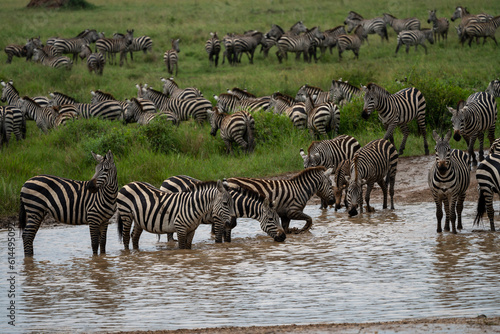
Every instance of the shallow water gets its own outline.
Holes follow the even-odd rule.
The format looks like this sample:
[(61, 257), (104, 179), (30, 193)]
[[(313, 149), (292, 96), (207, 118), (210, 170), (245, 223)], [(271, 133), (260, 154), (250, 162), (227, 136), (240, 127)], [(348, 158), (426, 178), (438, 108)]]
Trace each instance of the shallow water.
[[(16, 297), (7, 298), (8, 282), (2, 278), (0, 298), (3, 311), (12, 299), (16, 307), (16, 328), (7, 324), (5, 310), (0, 325), (3, 332), (56, 330), (64, 332), (172, 329), (204, 327), (387, 321), (411, 318), (499, 315), (500, 295), (500, 268), (498, 261), (500, 246), (500, 234), (488, 232), (489, 224), (472, 229), (474, 203), (468, 202), (464, 212), (464, 230), (456, 235), (436, 232), (434, 203), (400, 206), (395, 211), (383, 210), (350, 219), (343, 210), (323, 212), (316, 206), (307, 207), (305, 211), (314, 218), (313, 230), (301, 235), (290, 235), (284, 243), (276, 243), (260, 230), (258, 221), (240, 219), (233, 233), (233, 243), (215, 244), (210, 234), (210, 227), (202, 225), (196, 232), (192, 250), (177, 250), (174, 244), (167, 244), (165, 235), (159, 243), (154, 234), (142, 233), (139, 251), (124, 251), (116, 236), (116, 224), (111, 225), (108, 232), (107, 255), (91, 257), (89, 226), (40, 228), (34, 243), (35, 257), (31, 260), (24, 260), (21, 239), (16, 232)], [(5, 245), (0, 251), (4, 274), (8, 278), (7, 249)], [(7, 231), (0, 232), (1, 244), (6, 245)], [(292, 221), (292, 226), (302, 227), (301, 222)]]

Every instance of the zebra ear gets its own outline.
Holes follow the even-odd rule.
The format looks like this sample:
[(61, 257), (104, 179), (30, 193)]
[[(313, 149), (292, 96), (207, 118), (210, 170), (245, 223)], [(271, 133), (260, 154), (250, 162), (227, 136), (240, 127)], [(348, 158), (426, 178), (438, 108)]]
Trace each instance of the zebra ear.
[(168, 80), (163, 77), (161, 77), (161, 81), (164, 82), (168, 82), (166, 81)]
[(444, 138), (444, 141), (449, 142), (449, 139), (450, 141), (452, 135), (452, 131), (450, 130), (448, 130), (448, 131)]
[(108, 151), (106, 155), (106, 160), (109, 162), (114, 163), (114, 157), (111, 151), (112, 150), (108, 150)]
[(1, 84), (1, 85), (5, 87), (6, 85), (6, 84), (2, 79)]
[(436, 130), (433, 130), (432, 135), (434, 140), (437, 142), (441, 139)]
[(300, 156), (305, 160), (307, 157), (307, 156), (302, 148), (301, 147), (299, 154), (300, 152)]
[(346, 183), (350, 183), (351, 177), (349, 175), (345, 175), (345, 180), (348, 182)]
[(95, 94), (95, 93), (96, 92), (92, 91), (90, 92), (93, 97)]
[(101, 163), (103, 159), (103, 157), (102, 156), (91, 151), (92, 154), (94, 159), (99, 163)]
[(330, 176), (333, 172), (333, 168), (329, 168), (329, 169), (325, 171), (325, 175), (326, 177), (330, 177)]
[(361, 89), (365, 92), (367, 92), (368, 91), (367, 87), (362, 85), (361, 83), (360, 85)]
[(454, 108), (447, 106), (448, 111), (452, 114), (455, 115), (456, 114), (456, 110)]

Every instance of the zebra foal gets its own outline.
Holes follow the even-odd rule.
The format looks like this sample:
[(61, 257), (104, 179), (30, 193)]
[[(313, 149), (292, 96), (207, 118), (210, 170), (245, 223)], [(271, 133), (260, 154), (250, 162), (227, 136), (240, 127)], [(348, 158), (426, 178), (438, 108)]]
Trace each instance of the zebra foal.
[(208, 110), (207, 113), (208, 113), (211, 126), (210, 134), (215, 137), (217, 133), (218, 129), (220, 129), (220, 134), (225, 144), (227, 154), (233, 154), (232, 142), (236, 142), (247, 154), (254, 150), (255, 143), (254, 139), (255, 125), (255, 121), (252, 115), (246, 111), (242, 110), (232, 114), (220, 113), (215, 106), (213, 110)]
[[(470, 177), (469, 158), (468, 154), (460, 150), (451, 149), (449, 142), (451, 135), (451, 129), (444, 137), (440, 137), (434, 129), (433, 137), (436, 142), (435, 150), (436, 154), (435, 162), (431, 167), (428, 174), (428, 184), (432, 194), (436, 207), (437, 229), (438, 233), (442, 232), (442, 228), (441, 224), (443, 215), (443, 203), (446, 216), (444, 230), (450, 232), (450, 221), (452, 233), (457, 233), (457, 229), (462, 229), (461, 215), (463, 208), (463, 204), (470, 181)], [(457, 219), (457, 225), (454, 224)]]
[(97, 162), (94, 175), (89, 181), (80, 181), (63, 178), (57, 176), (43, 175), (36, 176), (26, 181), (21, 189), (20, 200), (19, 227), (22, 232), (25, 257), (33, 256), (33, 242), (36, 234), (44, 218), (48, 214), (61, 223), (74, 225), (85, 224), (89, 225), (92, 249), (94, 256), (100, 250), (101, 254), (105, 252), (106, 238), (108, 222), (116, 210), (116, 200), (118, 189), (117, 172), (112, 153), (109, 151), (104, 157), (92, 152), (93, 157)]

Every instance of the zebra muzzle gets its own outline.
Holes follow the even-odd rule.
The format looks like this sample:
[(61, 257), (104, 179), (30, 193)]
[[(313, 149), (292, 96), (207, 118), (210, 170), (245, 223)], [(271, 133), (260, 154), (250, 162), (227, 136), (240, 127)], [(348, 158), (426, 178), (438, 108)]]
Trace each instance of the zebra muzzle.
[(274, 241), (278, 242), (282, 242), (285, 241), (286, 237), (286, 235), (284, 231), (279, 231), (274, 238)]
[(370, 115), (366, 110), (367, 109), (364, 109), (361, 115), (363, 119), (367, 120), (368, 119)]
[(460, 133), (459, 131), (455, 131), (454, 134), (453, 139), (454, 137), (455, 141), (460, 141), (461, 137)]

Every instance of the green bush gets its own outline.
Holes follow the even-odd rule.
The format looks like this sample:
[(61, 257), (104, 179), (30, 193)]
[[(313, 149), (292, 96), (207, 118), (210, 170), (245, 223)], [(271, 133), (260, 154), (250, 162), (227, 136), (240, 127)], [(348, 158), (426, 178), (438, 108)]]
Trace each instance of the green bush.
[(155, 119), (148, 125), (139, 127), (138, 133), (137, 134), (141, 137), (148, 143), (152, 151), (166, 154), (171, 153), (178, 152), (179, 142), (175, 135), (178, 129), (169, 122), (165, 122), (165, 120), (159, 119)]

